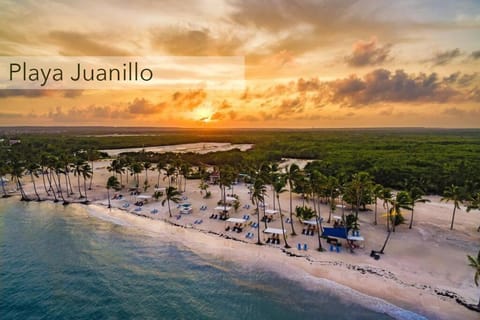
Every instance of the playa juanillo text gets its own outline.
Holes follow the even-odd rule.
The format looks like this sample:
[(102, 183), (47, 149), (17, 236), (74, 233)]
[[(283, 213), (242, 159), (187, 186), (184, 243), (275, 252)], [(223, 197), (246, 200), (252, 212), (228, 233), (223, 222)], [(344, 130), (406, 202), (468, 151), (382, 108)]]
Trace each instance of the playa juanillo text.
[(140, 67), (138, 63), (130, 61), (121, 65), (120, 67), (88, 68), (79, 63), (76, 64), (75, 72), (70, 76), (65, 72), (61, 66), (54, 68), (44, 68), (41, 66), (30, 66), (24, 61), (21, 63), (10, 63), (9, 72), (9, 80), (13, 81), (18, 79), (24, 81), (28, 81), (39, 85), (43, 88), (50, 81), (63, 81), (65, 77), (69, 77), (70, 80), (75, 82), (78, 81), (151, 81), (154, 75), (152, 70), (146, 67)]
[(23, 57), (0, 57), (0, 89), (97, 89), (109, 90), (114, 89), (134, 89), (183, 88), (242, 89), (244, 80), (244, 57), (201, 57), (179, 56), (130, 56), (126, 57), (116, 56), (112, 57), (92, 56), (25, 56)]

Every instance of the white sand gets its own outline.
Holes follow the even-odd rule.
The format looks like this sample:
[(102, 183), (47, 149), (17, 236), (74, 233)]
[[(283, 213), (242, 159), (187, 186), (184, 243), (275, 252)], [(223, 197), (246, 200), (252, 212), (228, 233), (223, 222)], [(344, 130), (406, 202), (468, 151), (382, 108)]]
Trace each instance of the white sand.
[[(257, 232), (263, 230), (264, 223), (257, 229), (249, 227), (239, 233), (225, 231), (226, 222), (208, 219), (220, 198), (220, 189), (216, 186), (210, 186), (211, 199), (204, 199), (200, 193), (198, 180), (188, 180), (186, 193), (187, 201), (193, 204), (193, 214), (181, 216), (180, 220), (168, 217), (168, 209), (152, 199), (138, 212), (134, 212), (135, 198), (122, 191), (126, 200), (112, 200), (112, 205), (120, 209), (127, 200), (131, 204), (127, 211), (145, 215), (151, 219), (130, 214), (123, 210), (107, 210), (91, 209), (93, 214), (105, 219), (106, 214), (112, 223), (128, 225), (143, 231), (151, 231), (153, 236), (164, 237), (182, 244), (199, 254), (234, 261), (247, 268), (264, 267), (311, 286), (328, 286), (328, 279), (357, 291), (340, 290), (339, 294), (361, 301), (373, 308), (386, 308), (393, 317), (405, 319), (410, 317), (401, 310), (386, 306), (383, 302), (377, 304), (357, 292), (376, 297), (431, 318), (440, 319), (479, 319), (479, 314), (469, 310), (449, 298), (438, 296), (435, 291), (450, 291), (475, 305), (478, 301), (480, 290), (473, 285), (473, 269), (467, 265), (466, 254), (475, 255), (479, 250), (480, 234), (476, 230), (480, 222), (479, 211), (465, 212), (464, 208), (457, 212), (454, 230), (449, 230), (451, 215), (454, 206), (450, 203), (440, 203), (438, 196), (429, 197), (433, 202), (415, 206), (414, 228), (409, 230), (407, 225), (399, 226), (391, 238), (384, 254), (378, 262), (369, 256), (371, 250), (379, 250), (386, 236), (385, 218), (381, 217), (377, 226), (373, 225), (373, 212), (360, 212), (360, 231), (365, 238), (365, 248), (356, 250), (353, 254), (343, 249), (340, 253), (327, 251), (321, 253), (315, 250), (318, 245), (317, 236), (301, 235), (302, 225), (294, 218), (297, 236), (289, 236), (287, 240), (292, 247), (288, 252), (302, 257), (291, 257), (283, 252), (283, 240), (281, 245), (256, 246)], [(89, 198), (97, 204), (107, 205), (105, 184), (109, 174), (105, 169), (109, 161), (97, 161), (95, 165), (94, 190), (89, 192)], [(241, 217), (246, 214), (250, 215), (250, 221), (257, 221), (246, 186), (238, 185), (232, 190), (239, 196), (241, 205), (237, 213), (231, 209), (231, 217)], [(282, 210), (286, 215), (289, 207), (288, 192), (281, 195)], [(43, 199), (45, 194), (40, 177), (37, 181), (37, 187)], [(33, 196), (33, 188), (25, 176), (26, 191)], [(308, 244), (308, 251), (296, 250), (297, 243)], [(149, 184), (153, 185), (158, 181), (153, 171), (149, 176)], [(187, 228), (179, 228), (163, 223), (164, 219)], [(267, 199), (269, 208), (273, 208), (270, 187)], [(268, 226), (280, 228), (280, 222), (278, 218)], [(301, 199), (295, 195), (293, 207), (301, 204)], [(179, 215), (176, 205), (172, 203), (172, 214)], [(244, 238), (247, 232), (252, 232), (256, 235), (251, 239)], [(326, 206), (322, 206), (321, 213), (324, 218), (328, 212)], [(77, 193), (76, 181), (72, 175), (72, 183)], [(204, 204), (208, 208), (205, 212), (198, 209)], [(404, 216), (409, 220), (410, 212), (403, 211)], [(237, 238), (242, 242), (230, 240), (225, 236)], [(198, 219), (203, 219), (203, 224), (193, 224)], [(154, 207), (158, 210), (157, 214), (149, 213)], [(383, 207), (379, 203), (379, 218)], [(267, 237), (261, 232), (261, 242)], [(251, 209), (241, 208), (250, 203)], [(154, 193), (152, 188), (145, 194)], [(74, 195), (70, 200), (78, 201)], [(327, 244), (324, 240), (323, 245), (328, 249)], [(161, 179), (162, 187), (166, 183)], [(342, 213), (338, 208), (336, 214)], [(145, 175), (141, 176), (141, 184)]]

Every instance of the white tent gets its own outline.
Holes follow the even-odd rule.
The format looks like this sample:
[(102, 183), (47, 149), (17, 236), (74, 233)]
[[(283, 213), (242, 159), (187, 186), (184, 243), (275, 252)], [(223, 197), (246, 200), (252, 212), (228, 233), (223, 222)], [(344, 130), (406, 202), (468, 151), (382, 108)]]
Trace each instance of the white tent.
[(312, 225), (317, 225), (317, 224), (316, 220), (312, 219), (313, 220), (306, 220), (302, 221), (304, 225), (305, 224)]
[(148, 199), (151, 199), (152, 197), (148, 195), (140, 195), (136, 196), (136, 198), (141, 199), (146, 199), (144, 200)]
[(279, 234), (283, 234), (284, 229), (272, 228), (268, 227), (270, 228), (265, 229), (264, 232), (264, 233)]
[(166, 188), (164, 187), (160, 187), (158, 188), (154, 188), (154, 192), (155, 191), (163, 192), (166, 191)]
[(280, 212), (278, 210), (266, 209), (265, 212), (267, 214), (275, 214)]
[(226, 222), (239, 223), (245, 223), (246, 221), (245, 219), (239, 218), (230, 218), (226, 220)]
[(226, 202), (233, 202), (237, 200), (235, 197), (231, 197), (227, 196), (226, 198)]
[(231, 209), (231, 207), (227, 206), (226, 207), (222, 206), (219, 206), (215, 207), (215, 210), (220, 211), (225, 211), (225, 210), (227, 211)]

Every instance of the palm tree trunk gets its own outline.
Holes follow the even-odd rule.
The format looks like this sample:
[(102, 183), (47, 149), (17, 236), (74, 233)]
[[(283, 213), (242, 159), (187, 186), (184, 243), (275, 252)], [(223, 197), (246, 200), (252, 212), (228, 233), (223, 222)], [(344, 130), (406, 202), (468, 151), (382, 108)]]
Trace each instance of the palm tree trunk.
[(109, 188), (107, 188), (107, 192), (108, 204), (108, 208), (111, 209), (111, 204), (109, 192)]
[(54, 202), (58, 202), (56, 191), (56, 189), (55, 191), (52, 185), (51, 172), (50, 170), (47, 174), (47, 179), (49, 183), (49, 187), (51, 191), (52, 190), (54, 197)]
[(57, 174), (58, 184), (58, 188), (60, 196), (65, 204), (65, 202), (66, 202), (64, 197), (63, 194), (61, 187), (61, 181), (60, 176), (57, 172), (56, 176)]
[(79, 199), (82, 199), (83, 197), (82, 192), (81, 194), (80, 179), (80, 174), (78, 174), (77, 177), (77, 184), (80, 196)]
[(71, 182), (70, 176), (68, 172), (67, 172), (66, 176), (67, 175), (68, 182), (70, 189), (71, 194), (70, 192), (71, 196), (72, 195), (74, 194)]
[(388, 231), (387, 236), (383, 245), (380, 251), (379, 252), (379, 253), (384, 254), (384, 250), (386, 246), (386, 245), (389, 240), (391, 233), (392, 232)]
[(170, 218), (171, 217), (172, 217), (170, 204), (170, 200), (167, 199), (167, 204)]
[(453, 211), (451, 225), (450, 230), (453, 230), (454, 221), (455, 217), (456, 209), (456, 203), (454, 203), (454, 209)]
[(387, 232), (390, 232), (390, 211), (388, 207), (388, 203), (386, 206), (387, 212)]
[(375, 196), (375, 208), (374, 221), (374, 225), (377, 225), (377, 199)]
[(17, 177), (16, 180), (17, 180), (17, 184), (20, 190), (21, 194), (21, 200), (29, 200), (23, 188), (20, 178)]
[[(259, 207), (258, 200), (255, 201), (256, 205), (257, 219), (257, 223), (259, 226), (260, 220)], [(257, 243), (255, 244), (260, 245), (262, 245), (262, 243), (260, 239), (260, 233), (258, 228), (257, 233)]]
[(266, 213), (266, 209), (265, 202), (264, 200), (262, 201), (263, 207), (263, 216), (265, 227), (266, 230), (268, 227)]
[(289, 190), (290, 196), (290, 222), (292, 231), (291, 235), (294, 236), (296, 235), (296, 233), (294, 229), (293, 220), (292, 202), (292, 194), (291, 189)]
[(86, 183), (86, 179), (84, 176), (84, 188), (85, 202), (88, 202), (87, 191)]
[[(92, 190), (92, 185), (94, 173), (94, 162), (92, 159), (91, 164), (92, 172), (90, 177), (89, 190)], [(86, 195), (86, 192), (85, 193)]]
[(414, 206), (412, 203), (411, 218), (409, 226), (409, 229), (412, 229), (414, 214)]
[(30, 174), (34, 189), (34, 191), (38, 201), (41, 201), (40, 197), (37, 191), (35, 182), (33, 173), (31, 172)]
[(292, 248), (288, 245), (287, 241), (284, 226), (283, 218), (281, 210), (280, 202), (279, 198), (279, 194), (277, 192), (276, 196), (278, 203), (279, 213), (281, 221), (282, 231), (284, 242), (285, 243), (284, 247), (288, 249), (288, 248)]
[[(318, 238), (319, 246), (318, 251), (323, 251), (323, 247), (321, 241), (321, 233), (320, 235), (321, 229), (321, 219), (320, 204), (318, 204), (318, 214), (316, 218), (317, 228), (318, 234)], [(315, 196), (313, 196), (314, 206), (315, 204)]]
[(48, 197), (49, 195), (50, 197), (50, 194), (46, 187), (45, 176), (44, 168), (42, 166), (42, 178), (45, 191)]
[(66, 193), (67, 197), (68, 197), (70, 193), (69, 192), (69, 187), (67, 174), (65, 172), (64, 177), (65, 177)]

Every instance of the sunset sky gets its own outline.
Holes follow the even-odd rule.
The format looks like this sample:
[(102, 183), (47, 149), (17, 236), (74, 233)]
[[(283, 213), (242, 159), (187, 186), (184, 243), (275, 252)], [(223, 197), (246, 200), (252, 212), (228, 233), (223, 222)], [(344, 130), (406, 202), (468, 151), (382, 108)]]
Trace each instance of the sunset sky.
[(199, 89), (54, 91), (50, 90), (0, 90), (0, 125), (69, 125), (219, 127), (295, 127), (318, 128), (341, 127), (480, 127), (480, 1), (351, 1), (347, 0), (325, 1), (259, 0), (244, 1), (222, 0), (195, 1), (189, 0), (141, 1), (22, 1), (0, 0), (0, 56), (21, 56), (241, 56), (245, 58), (245, 90), (215, 91)]

